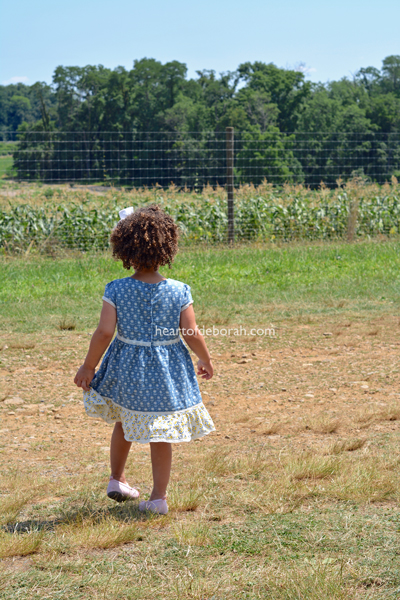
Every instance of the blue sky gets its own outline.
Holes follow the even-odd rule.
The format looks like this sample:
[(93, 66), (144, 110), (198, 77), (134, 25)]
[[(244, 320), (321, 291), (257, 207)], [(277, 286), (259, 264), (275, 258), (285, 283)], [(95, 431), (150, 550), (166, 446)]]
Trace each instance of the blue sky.
[(98, 64), (111, 68), (121, 65), (131, 69), (134, 59), (149, 57), (162, 61), (178, 60), (187, 64), (190, 77), (199, 69), (213, 69), (218, 72), (233, 70), (242, 62), (258, 60), (275, 63), (278, 67), (294, 68), (304, 63), (308, 79), (322, 82), (351, 76), (361, 67), (371, 65), (380, 68), (383, 57), (400, 53), (400, 0), (337, 0), (333, 1), (299, 0), (204, 0), (200, 3), (178, 0), (139, 2), (135, 0), (63, 0), (3, 0), (0, 10), (0, 83), (4, 84), (19, 80), (31, 84), (38, 80), (50, 83), (55, 66)]

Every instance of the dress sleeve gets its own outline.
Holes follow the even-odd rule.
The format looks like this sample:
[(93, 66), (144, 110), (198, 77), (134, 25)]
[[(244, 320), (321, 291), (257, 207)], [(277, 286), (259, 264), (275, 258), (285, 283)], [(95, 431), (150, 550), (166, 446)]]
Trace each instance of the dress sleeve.
[(116, 295), (112, 283), (114, 282), (109, 282), (111, 283), (106, 284), (105, 289), (104, 295), (103, 295), (102, 299), (107, 302), (111, 305), (116, 308)]
[(190, 306), (193, 302), (192, 296), (191, 293), (191, 289), (189, 285), (185, 284), (184, 283), (184, 288), (181, 300), (181, 312)]

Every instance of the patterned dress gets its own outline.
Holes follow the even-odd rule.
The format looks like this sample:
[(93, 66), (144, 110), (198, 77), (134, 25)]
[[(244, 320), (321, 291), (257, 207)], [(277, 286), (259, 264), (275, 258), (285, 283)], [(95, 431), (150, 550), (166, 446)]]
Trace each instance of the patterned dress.
[(180, 313), (193, 303), (189, 285), (169, 278), (153, 285), (128, 277), (110, 282), (106, 286), (103, 299), (117, 309), (117, 334), (105, 353), (102, 363), (91, 383), (89, 392), (84, 392), (84, 407), (89, 416), (102, 418), (109, 423), (122, 422), (125, 439), (142, 443), (155, 442), (178, 442), (189, 441), (203, 436), (215, 430), (211, 417), (203, 404), (191, 356), (179, 333)]

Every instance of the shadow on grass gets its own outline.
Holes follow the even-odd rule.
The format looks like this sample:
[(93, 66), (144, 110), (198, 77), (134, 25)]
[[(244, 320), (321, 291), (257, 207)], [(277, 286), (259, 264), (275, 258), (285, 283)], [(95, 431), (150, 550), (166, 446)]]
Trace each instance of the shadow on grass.
[(159, 516), (148, 512), (141, 512), (138, 507), (138, 503), (133, 501), (128, 500), (116, 506), (103, 508), (100, 509), (92, 507), (86, 503), (82, 506), (69, 511), (65, 511), (61, 517), (50, 519), (31, 519), (7, 523), (1, 529), (9, 533), (28, 533), (42, 531), (54, 531), (57, 526), (64, 525), (76, 525), (90, 522), (93, 525), (104, 523), (109, 517), (124, 523), (128, 523), (132, 521), (141, 522), (145, 522), (153, 520)]

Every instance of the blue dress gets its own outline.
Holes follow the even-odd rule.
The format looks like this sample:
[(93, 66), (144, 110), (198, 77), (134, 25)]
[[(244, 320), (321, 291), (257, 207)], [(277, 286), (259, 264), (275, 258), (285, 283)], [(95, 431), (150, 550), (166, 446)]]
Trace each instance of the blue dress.
[(106, 285), (103, 299), (117, 309), (117, 334), (105, 353), (102, 363), (90, 385), (90, 392), (84, 392), (85, 411), (91, 416), (100, 417), (110, 423), (120, 421), (123, 427), (125, 439), (142, 443), (155, 442), (174, 442), (189, 441), (203, 436), (215, 430), (211, 417), (203, 404), (192, 360), (187, 347), (179, 336), (180, 313), (193, 303), (190, 288), (187, 284), (171, 279), (152, 284), (127, 277), (110, 282)]

